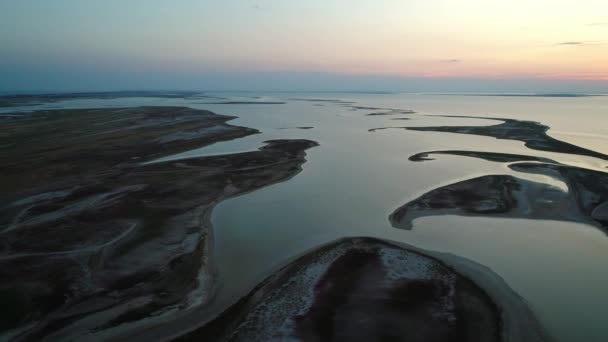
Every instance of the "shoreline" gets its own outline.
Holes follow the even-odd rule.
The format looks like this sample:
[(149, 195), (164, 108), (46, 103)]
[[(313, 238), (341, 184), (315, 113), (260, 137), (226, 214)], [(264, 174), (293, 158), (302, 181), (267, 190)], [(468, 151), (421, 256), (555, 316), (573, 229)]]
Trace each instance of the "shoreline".
[[(452, 254), (429, 251), (404, 243), (382, 239), (363, 237), (346, 237), (319, 245), (292, 257), (285, 261), (248, 292), (216, 317), (201, 324), (196, 328), (185, 334), (176, 335), (165, 340), (186, 341), (197, 340), (205, 336), (214, 336), (220, 339), (229, 337), (239, 339), (232, 330), (252, 324), (258, 329), (264, 329), (257, 323), (249, 323), (240, 320), (245, 315), (251, 319), (258, 316), (274, 315), (278, 312), (285, 312), (281, 305), (287, 305), (291, 300), (282, 304), (273, 304), (274, 293), (285, 284), (299, 283), (298, 278), (292, 278), (282, 279), (288, 275), (292, 275), (307, 267), (317, 256), (326, 253), (335, 253), (339, 256), (346, 252), (331, 252), (336, 248), (348, 251), (349, 247), (342, 248), (343, 245), (352, 245), (356, 249), (362, 247), (378, 245), (401, 249), (406, 253), (413, 253), (421, 258), (428, 258), (467, 278), (476, 286), (485, 291), (491, 300), (496, 306), (501, 318), (500, 341), (551, 341), (546, 332), (542, 327), (532, 310), (525, 301), (506, 284), (503, 279), (488, 268), (477, 263)], [(298, 290), (299, 292), (311, 287), (313, 283), (308, 282), (305, 288)], [(253, 338), (253, 340), (263, 340), (269, 336), (265, 335), (262, 339)], [(273, 308), (272, 311), (263, 311), (269, 307)], [(262, 309), (253, 309), (258, 306)], [(284, 317), (280, 313), (278, 317)]]

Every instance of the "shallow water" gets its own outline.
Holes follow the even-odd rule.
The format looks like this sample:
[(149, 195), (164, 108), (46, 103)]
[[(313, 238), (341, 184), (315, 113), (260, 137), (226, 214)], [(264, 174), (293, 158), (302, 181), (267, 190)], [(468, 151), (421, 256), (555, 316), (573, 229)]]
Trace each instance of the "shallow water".
[[(229, 123), (258, 129), (263, 133), (236, 140), (216, 144), (172, 158), (239, 152), (257, 148), (269, 139), (300, 138), (315, 140), (321, 145), (307, 151), (307, 161), (302, 172), (290, 180), (220, 203), (213, 212), (215, 259), (219, 271), (220, 290), (211, 307), (221, 310), (244, 294), (253, 286), (288, 259), (320, 244), (345, 236), (372, 236), (404, 242), (426, 249), (452, 253), (475, 261), (491, 268), (528, 302), (552, 336), (559, 341), (608, 341), (608, 299), (606, 263), (608, 259), (608, 236), (596, 226), (560, 221), (443, 215), (415, 219), (412, 231), (393, 228), (388, 218), (395, 209), (429, 191), (448, 184), (482, 175), (511, 175), (564, 188), (564, 183), (549, 176), (520, 173), (508, 168), (507, 164), (463, 156), (436, 155), (432, 161), (412, 162), (407, 158), (418, 153), (442, 150), (463, 150), (508, 153), (548, 158), (561, 163), (607, 172), (608, 160), (578, 155), (542, 151), (528, 148), (522, 142), (475, 135), (390, 129), (371, 132), (367, 130), (382, 127), (404, 127), (496, 125), (498, 121), (444, 116), (472, 116), (537, 121), (552, 128), (547, 133), (552, 137), (608, 155), (608, 97), (553, 98), (399, 94), (244, 94), (216, 93), (233, 101), (284, 101), (286, 104), (208, 104), (212, 99), (183, 99), (137, 98), (102, 100), (73, 100), (38, 106), (4, 109), (0, 112), (49, 108), (82, 108), (112, 106), (177, 105), (210, 110), (216, 113), (239, 116)], [(378, 110), (356, 110), (350, 105), (415, 110), (416, 114), (365, 116)], [(293, 99), (335, 99), (354, 103), (301, 101)], [(296, 129), (303, 126), (314, 126), (309, 130)]]

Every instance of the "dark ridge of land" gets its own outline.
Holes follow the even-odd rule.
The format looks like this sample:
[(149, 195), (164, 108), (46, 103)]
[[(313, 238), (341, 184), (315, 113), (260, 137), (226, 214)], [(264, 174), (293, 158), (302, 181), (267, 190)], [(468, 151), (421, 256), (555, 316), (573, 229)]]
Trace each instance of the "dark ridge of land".
[(384, 95), (397, 94), (396, 92), (382, 91), (355, 91), (351, 90), (341, 91), (334, 90), (332, 91), (276, 91), (273, 93), (284, 93), (307, 94), (363, 94), (380, 95)]
[(279, 105), (286, 104), (286, 102), (272, 101), (226, 101), (222, 102), (207, 102), (203, 104), (224, 105)]
[(381, 127), (377, 128), (374, 128), (368, 129), (368, 132), (375, 132), (377, 131), (390, 129), (397, 128), (404, 128), (402, 127)]
[(311, 102), (319, 104), (325, 103), (332, 104), (353, 104), (357, 102), (338, 100), (340, 99), (327, 99), (307, 98), (289, 98), (288, 101), (298, 101)]
[(272, 140), (256, 151), (142, 165), (141, 162), (181, 152), (216, 142), (255, 134), (257, 130), (225, 124), (231, 118), (206, 111), (179, 107), (139, 107), (135, 108), (38, 111), (21, 118), (0, 120), (2, 129), (0, 155), (4, 163), (1, 172), (0, 225), (0, 299), (4, 307), (0, 335), (18, 341), (47, 339), (56, 340), (76, 340), (108, 332), (120, 326), (121, 331), (145, 328), (147, 319), (173, 310), (178, 312), (207, 301), (213, 295), (214, 271), (211, 256), (210, 214), (213, 207), (222, 200), (286, 180), (300, 172), (306, 156), (305, 150), (318, 144), (307, 140)]
[(378, 116), (397, 115), (408, 114), (412, 114), (416, 113), (415, 111), (411, 110), (405, 110), (391, 109), (391, 110), (384, 112), (375, 112), (367, 114), (365, 115), (368, 116)]
[(32, 105), (37, 105), (47, 103), (52, 103), (64, 100), (81, 99), (110, 99), (132, 97), (145, 97), (166, 98), (189, 99), (205, 98), (209, 97), (200, 92), (186, 91), (171, 92), (153, 91), (117, 91), (113, 92), (88, 92), (66, 93), (35, 94), (19, 95), (6, 95), (0, 96), (0, 107), (8, 107)]
[(347, 107), (354, 111), (358, 110), (373, 111), (377, 111), (365, 115), (368, 116), (378, 116), (389, 115), (410, 114), (415, 114), (416, 111), (406, 109), (390, 108), (376, 107), (362, 106), (358, 106), (348, 105)]
[(277, 128), (281, 130), (290, 129), (294, 129), (307, 130), (312, 129), (315, 127), (313, 126), (301, 126), (297, 127), (285, 127)]
[[(371, 238), (350, 238), (341, 240), (309, 252), (266, 279), (249, 294), (214, 320), (202, 327), (177, 339), (177, 341), (279, 341), (288, 340), (311, 341), (508, 341), (541, 341), (545, 338), (532, 313), (521, 299), (511, 295), (512, 291), (506, 287), (492, 289), (493, 294), (501, 294), (493, 298), (482, 287), (437, 259), (416, 251)], [(484, 273), (477, 272), (478, 277), (491, 277), (489, 269)]]
[(550, 97), (557, 98), (555, 97), (562, 98), (571, 98), (588, 97), (605, 96), (605, 95), (583, 94), (569, 94), (565, 93), (559, 94), (560, 93), (556, 93), (554, 94), (522, 94), (524, 95), (518, 94), (511, 94), (489, 95), (492, 96), (513, 97)]
[(552, 152), (581, 155), (593, 157), (605, 160), (608, 160), (608, 156), (604, 154), (577, 146), (551, 137), (546, 133), (550, 127), (537, 122), (498, 118), (492, 118), (465, 116), (443, 116), (448, 117), (470, 118), (503, 121), (500, 124), (488, 126), (447, 126), (425, 127), (391, 127), (416, 131), (437, 132), (441, 132), (485, 136), (503, 140), (515, 140), (524, 142), (526, 147), (531, 149)]
[[(518, 203), (515, 192), (521, 193), (523, 188), (522, 182), (529, 186), (531, 182), (506, 175), (497, 175), (493, 176), (483, 176), (455, 183), (432, 190), (395, 210), (388, 218), (395, 228), (411, 229), (413, 220), (421, 217), (447, 214), (466, 215), (488, 215), (492, 214), (503, 215), (510, 213), (517, 207)], [(544, 191), (550, 188), (539, 183), (534, 183), (534, 189), (539, 188)], [(535, 195), (540, 191), (534, 191)]]
[[(442, 215), (481, 216), (552, 220), (588, 223), (608, 233), (608, 173), (565, 165), (540, 163), (519, 162), (508, 166), (515, 171), (548, 176), (563, 182), (567, 185), (567, 189), (561, 189), (549, 184), (532, 181), (508, 175), (490, 175), (469, 179), (434, 189), (398, 208), (388, 218), (395, 228), (411, 229), (413, 221), (420, 217)], [(514, 161), (514, 155), (507, 157), (508, 161)], [(501, 161), (499, 157), (490, 157), (497, 161)]]
[(374, 107), (364, 106), (347, 106), (350, 108), (356, 110), (391, 110), (388, 108)]
[[(230, 98), (218, 96), (204, 95), (196, 95), (198, 96), (193, 96), (188, 98), (188, 99), (192, 99), (215, 100), (227, 100)], [(195, 103), (206, 104), (206, 102), (205, 102), (197, 102)]]
[(544, 93), (534, 94), (499, 94), (501, 93), (493, 94), (449, 94), (443, 93), (445, 94), (429, 94), (431, 95), (454, 96), (478, 96), (501, 97), (538, 97), (561, 98), (573, 98), (588, 97), (607, 96), (602, 94), (589, 94), (567, 93), (550, 93), (542, 94)]
[(313, 93), (341, 94), (361, 94), (380, 95), (387, 95), (396, 94), (395, 92), (383, 91), (319, 91)]
[(417, 162), (424, 161), (434, 160), (430, 155), (452, 155), (470, 157), (481, 159), (494, 162), (510, 162), (531, 161), (535, 161), (547, 163), (554, 163), (558, 164), (558, 162), (547, 158), (525, 155), (503, 153), (457, 150), (446, 150), (442, 151), (434, 151), (418, 153), (408, 158), (411, 161)]

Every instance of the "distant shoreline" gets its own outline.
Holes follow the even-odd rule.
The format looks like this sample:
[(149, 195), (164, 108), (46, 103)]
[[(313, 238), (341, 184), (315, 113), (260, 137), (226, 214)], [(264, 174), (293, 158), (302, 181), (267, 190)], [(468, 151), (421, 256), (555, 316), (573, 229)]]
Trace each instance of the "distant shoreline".
[(587, 94), (565, 93), (524, 93), (520, 94), (514, 93), (424, 93), (424, 95), (454, 96), (477, 96), (500, 97), (535, 97), (558, 98), (568, 98), (591, 97), (597, 97), (608, 96), (608, 94)]

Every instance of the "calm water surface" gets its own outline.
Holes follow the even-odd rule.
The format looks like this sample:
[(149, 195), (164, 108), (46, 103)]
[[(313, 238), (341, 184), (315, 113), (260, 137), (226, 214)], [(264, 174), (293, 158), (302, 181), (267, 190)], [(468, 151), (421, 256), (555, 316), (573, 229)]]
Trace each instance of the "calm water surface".
[[(181, 158), (212, 154), (231, 153), (256, 149), (269, 139), (300, 138), (315, 140), (321, 145), (307, 151), (307, 161), (302, 172), (290, 180), (220, 203), (213, 212), (215, 255), (219, 274), (220, 290), (212, 305), (220, 310), (236, 300), (285, 261), (317, 245), (345, 236), (373, 236), (407, 243), (426, 249), (456, 254), (487, 266), (496, 272), (529, 303), (549, 332), (557, 341), (608, 341), (608, 325), (604, 322), (608, 314), (608, 236), (594, 226), (572, 222), (444, 215), (417, 219), (412, 230), (393, 229), (387, 217), (393, 210), (432, 189), (476, 176), (508, 174), (564, 188), (565, 184), (550, 177), (518, 173), (508, 168), (507, 164), (466, 157), (443, 155), (427, 162), (412, 162), (407, 158), (417, 153), (438, 150), (464, 150), (509, 153), (546, 157), (566, 164), (607, 171), (608, 161), (584, 156), (539, 151), (526, 148), (522, 142), (473, 135), (392, 129), (369, 132), (371, 128), (386, 127), (465, 125), (494, 125), (500, 123), (493, 120), (466, 118), (452, 118), (443, 116), (471, 116), (538, 121), (550, 127), (548, 135), (608, 155), (608, 97), (561, 98), (472, 96), (408, 94), (373, 95), (361, 94), (218, 94), (235, 101), (285, 101), (286, 104), (226, 105), (204, 103), (213, 100), (142, 98), (66, 101), (50, 104), (45, 107), (74, 108), (147, 105), (180, 105), (209, 110), (217, 113), (238, 116), (231, 124), (254, 127), (263, 133), (237, 140), (220, 143), (172, 157)], [(415, 110), (416, 114), (381, 116), (365, 116), (378, 110), (355, 110), (351, 105)], [(332, 99), (355, 103), (301, 101), (296, 99)], [(38, 106), (18, 108), (22, 110), (45, 108)], [(308, 130), (296, 129), (302, 126), (314, 126)]]

